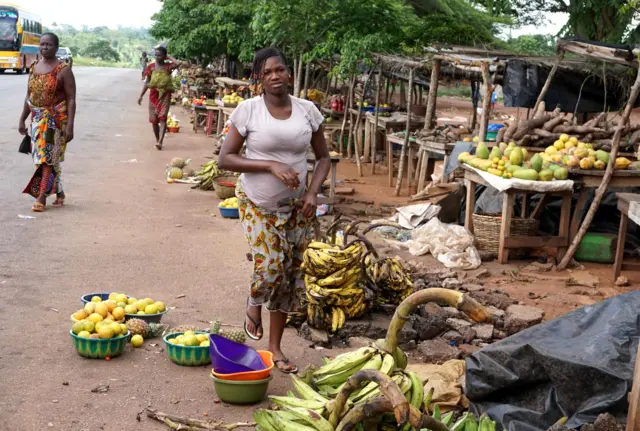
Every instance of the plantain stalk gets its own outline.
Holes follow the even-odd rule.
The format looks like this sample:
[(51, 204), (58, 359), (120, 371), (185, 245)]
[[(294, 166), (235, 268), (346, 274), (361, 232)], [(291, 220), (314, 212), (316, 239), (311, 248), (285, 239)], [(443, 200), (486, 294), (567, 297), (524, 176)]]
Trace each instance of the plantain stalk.
[(371, 369), (367, 370), (361, 370), (357, 372), (347, 380), (337, 396), (330, 415), (329, 421), (333, 427), (337, 426), (340, 420), (340, 414), (343, 410), (351, 393), (361, 388), (362, 382), (374, 382), (378, 384), (380, 390), (391, 403), (391, 409), (394, 413), (397, 423), (401, 424), (407, 421), (409, 414), (409, 408), (410, 404), (396, 383), (387, 375), (377, 370)]
[(491, 315), (484, 307), (471, 297), (463, 293), (448, 289), (438, 288), (429, 288), (414, 293), (408, 297), (397, 307), (388, 329), (385, 340), (378, 340), (375, 345), (385, 352), (393, 354), (398, 346), (398, 335), (404, 325), (409, 318), (412, 312), (420, 305), (430, 302), (444, 303), (457, 309), (468, 315), (476, 322), (482, 322), (491, 320)]
[[(393, 406), (391, 401), (385, 397), (378, 397), (356, 405), (352, 408), (348, 412), (336, 427), (334, 431), (350, 431), (355, 429), (363, 421), (393, 411)], [(421, 412), (415, 407), (409, 406), (409, 412), (407, 421), (414, 429), (418, 430), (426, 428), (435, 431), (449, 431), (448, 427), (441, 422)]]

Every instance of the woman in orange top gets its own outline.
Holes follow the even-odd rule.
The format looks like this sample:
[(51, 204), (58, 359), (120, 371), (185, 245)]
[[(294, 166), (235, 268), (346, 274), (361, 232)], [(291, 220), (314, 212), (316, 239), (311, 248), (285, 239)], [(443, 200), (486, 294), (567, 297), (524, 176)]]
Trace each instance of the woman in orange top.
[(57, 194), (52, 206), (63, 207), (66, 196), (62, 186), (60, 165), (64, 158), (67, 143), (73, 141), (76, 104), (76, 87), (74, 74), (68, 64), (60, 61), (55, 57), (60, 43), (58, 37), (52, 33), (44, 33), (40, 39), (40, 53), (42, 58), (31, 66), (27, 94), (19, 123), (19, 132), (23, 135), (27, 135), (26, 121), (30, 112), (32, 117), (31, 128), (31, 147), (36, 170), (24, 191), (37, 199), (32, 208), (33, 211), (40, 212), (45, 211), (47, 195)]

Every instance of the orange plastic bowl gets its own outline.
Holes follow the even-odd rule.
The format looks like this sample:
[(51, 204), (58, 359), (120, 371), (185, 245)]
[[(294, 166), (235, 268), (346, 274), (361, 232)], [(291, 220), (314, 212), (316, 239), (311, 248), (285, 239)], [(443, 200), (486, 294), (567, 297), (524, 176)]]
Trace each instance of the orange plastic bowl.
[(215, 370), (212, 370), (212, 375), (217, 378), (223, 380), (246, 381), (250, 381), (266, 379), (269, 375), (274, 366), (273, 355), (271, 351), (257, 350), (257, 352), (267, 367), (266, 369), (257, 371), (243, 372), (227, 374), (216, 373)]

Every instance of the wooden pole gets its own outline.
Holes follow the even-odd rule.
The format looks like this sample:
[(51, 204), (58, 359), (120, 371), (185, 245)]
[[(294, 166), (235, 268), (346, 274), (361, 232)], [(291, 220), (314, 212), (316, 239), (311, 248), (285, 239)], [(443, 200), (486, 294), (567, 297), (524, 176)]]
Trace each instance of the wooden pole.
[(372, 139), (371, 150), (371, 161), (372, 175), (375, 174), (376, 154), (377, 144), (378, 128), (378, 124), (381, 94), (382, 88), (382, 78), (383, 80), (382, 66), (379, 71), (379, 79), (377, 83), (376, 92), (376, 97), (375, 104), (376, 108), (373, 129), (371, 133), (373, 133)]
[(552, 80), (558, 68), (564, 57), (564, 51), (561, 51), (558, 55), (554, 64), (537, 99), (533, 111), (534, 113), (537, 112), (538, 105), (542, 102), (550, 86)]
[(362, 117), (362, 106), (366, 96), (366, 92), (368, 88), (373, 72), (373, 68), (369, 73), (364, 83), (363, 88), (360, 106), (358, 106), (358, 112), (356, 118), (355, 125), (352, 125), (351, 129), (353, 130), (354, 138), (354, 145), (356, 162), (359, 176), (362, 177), (363, 175), (362, 166), (360, 158), (360, 153), (357, 139), (360, 132), (359, 124)]
[(333, 58), (331, 58), (329, 66), (327, 73), (327, 84), (325, 90), (325, 95), (329, 96), (328, 95), (331, 87), (332, 75), (331, 77), (331, 72), (333, 68)]
[(306, 63), (304, 82), (302, 98), (307, 100), (307, 95), (310, 77), (310, 71), (312, 62), (310, 61)]
[[(343, 157), (345, 156), (345, 149), (343, 144), (343, 140), (348, 119), (350, 116), (350, 109), (353, 103), (352, 101), (353, 95), (353, 90), (355, 83), (355, 78), (351, 77), (349, 81), (349, 85), (345, 107), (344, 113), (343, 120), (339, 137), (339, 144), (340, 151)], [(347, 148), (349, 146), (351, 134), (349, 133)]]
[(558, 270), (562, 270), (566, 269), (588, 229), (589, 228), (602, 199), (607, 191), (609, 183), (614, 172), (615, 165), (615, 161), (617, 157), (622, 133), (628, 122), (632, 111), (640, 92), (640, 70), (637, 72), (636, 79), (632, 88), (623, 114), (620, 121), (617, 126), (612, 141), (608, 164), (600, 185), (596, 191), (593, 201), (573, 241), (558, 266)]
[(299, 93), (299, 84), (298, 67), (298, 63), (299, 61), (297, 56), (295, 56), (294, 59), (294, 63), (293, 70), (294, 76), (293, 95), (297, 97)]
[(433, 63), (433, 67), (430, 80), (430, 86), (428, 95), (427, 99), (427, 103), (424, 130), (431, 130), (434, 126), (435, 122), (438, 85), (441, 64), (441, 60), (435, 59)]
[[(412, 95), (410, 90), (407, 95), (407, 115), (405, 135), (404, 142), (401, 151), (400, 158), (398, 175), (396, 183), (394, 195), (399, 197), (402, 182), (404, 167), (404, 160), (408, 145), (409, 145), (409, 141), (411, 118), (411, 111)], [(411, 88), (413, 84), (414, 70), (410, 68), (409, 74), (409, 78), (408, 87)]]
[(298, 63), (298, 69), (296, 73), (296, 78), (297, 90), (295, 94), (293, 95), (296, 97), (300, 97), (300, 93), (302, 84), (302, 79), (303, 79), (302, 75), (303, 65), (303, 56), (302, 52), (299, 56)]
[(472, 102), (473, 110), (471, 124), (471, 131), (475, 131), (477, 123), (477, 117), (478, 97), (478, 93), (477, 95), (478, 88), (477, 81), (472, 79), (470, 82), (471, 89), (472, 93)]
[(386, 104), (390, 104), (390, 93), (391, 79), (390, 77), (386, 79), (385, 101)]
[(482, 111), (480, 123), (479, 138), (479, 142), (484, 142), (486, 138), (487, 131), (489, 119), (489, 111), (491, 96), (491, 86), (489, 80), (489, 65), (486, 61), (481, 63), (481, 68), (483, 83), (485, 87), (485, 92), (482, 105)]

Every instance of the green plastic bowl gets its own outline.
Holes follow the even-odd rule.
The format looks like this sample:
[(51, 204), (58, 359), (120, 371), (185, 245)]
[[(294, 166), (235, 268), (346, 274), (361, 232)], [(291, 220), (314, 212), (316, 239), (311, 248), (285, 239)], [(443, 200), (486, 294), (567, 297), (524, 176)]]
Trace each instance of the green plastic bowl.
[[(185, 366), (199, 366), (206, 365), (211, 363), (210, 351), (209, 346), (188, 346), (176, 345), (168, 342), (169, 339), (175, 338), (184, 332), (174, 332), (166, 335), (163, 339), (165, 343), (168, 354), (171, 361), (178, 365)], [(198, 334), (210, 335), (207, 332), (193, 331)]]
[(74, 342), (74, 346), (79, 355), (87, 358), (96, 359), (103, 359), (107, 357), (112, 358), (118, 356), (123, 352), (131, 331), (128, 331), (126, 335), (122, 335), (118, 337), (109, 339), (95, 339), (79, 337), (70, 330), (70, 334), (73, 338)]
[(265, 398), (269, 384), (273, 377), (272, 375), (264, 379), (249, 381), (221, 380), (211, 374), (209, 375), (214, 382), (215, 389), (218, 396), (222, 401), (231, 404), (254, 404), (260, 402)]

